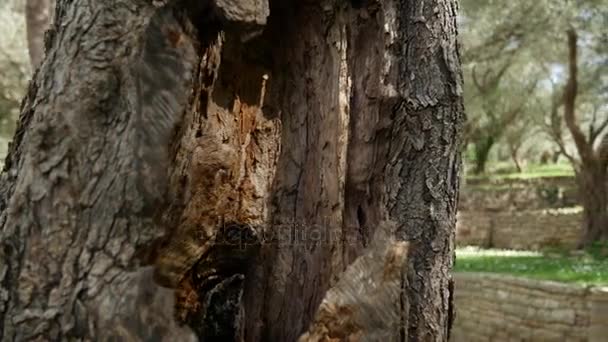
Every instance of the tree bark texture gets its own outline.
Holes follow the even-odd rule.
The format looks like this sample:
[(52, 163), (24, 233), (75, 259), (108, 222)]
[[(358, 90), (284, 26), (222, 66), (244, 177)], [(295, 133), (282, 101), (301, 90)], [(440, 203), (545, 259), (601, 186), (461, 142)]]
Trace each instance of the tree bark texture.
[[(396, 341), (447, 341), (451, 316), (451, 275), (460, 167), (459, 143), (464, 117), (459, 56), (456, 41), (456, 1), (448, 0), (416, 2), (388, 1), (248, 1), (178, 2), (161, 7), (135, 0), (118, 0), (86, 5), (60, 0), (49, 52), (24, 101), (19, 127), (5, 167), (2, 200), (2, 245), (0, 263), (0, 334), (5, 340), (127, 337), (141, 341), (155, 334), (168, 340), (193, 339), (193, 333), (203, 340), (288, 341), (337, 338), (330, 323), (345, 312), (355, 312), (339, 336), (357, 336), (365, 341), (381, 335)], [(174, 321), (159, 306), (175, 302)], [(356, 290), (361, 280), (370, 279), (369, 288)], [(375, 324), (381, 317), (390, 317), (391, 324)], [(192, 331), (178, 327), (175, 321), (188, 324)]]
[[(153, 208), (163, 197), (162, 185), (166, 170), (155, 167), (166, 153), (166, 143), (178, 108), (184, 108), (189, 92), (194, 53), (190, 40), (177, 41), (171, 36), (159, 35), (158, 31), (173, 31), (176, 36), (182, 33), (181, 25), (167, 12), (159, 12), (153, 5), (135, 1), (115, 1), (88, 3), (77, 1), (61, 1), (58, 5), (58, 20), (54, 26), (47, 57), (31, 83), (23, 105), (19, 124), (3, 171), (0, 264), (0, 339), (4, 341), (81, 339), (90, 340), (136, 336), (145, 338), (167, 336), (180, 338), (181, 331), (163, 304), (170, 302), (165, 290), (153, 284), (151, 268), (136, 268), (136, 252), (164, 233), (155, 223), (151, 214)], [(154, 72), (167, 88), (159, 87), (142, 66), (158, 66)], [(155, 50), (165, 51), (162, 56), (155, 55)]]
[(579, 246), (583, 247), (590, 246), (595, 242), (604, 241), (608, 241), (608, 169), (604, 166), (600, 165), (596, 162), (589, 165), (585, 165), (584, 169), (578, 170), (576, 175), (579, 191), (582, 195), (583, 215), (582, 232)]

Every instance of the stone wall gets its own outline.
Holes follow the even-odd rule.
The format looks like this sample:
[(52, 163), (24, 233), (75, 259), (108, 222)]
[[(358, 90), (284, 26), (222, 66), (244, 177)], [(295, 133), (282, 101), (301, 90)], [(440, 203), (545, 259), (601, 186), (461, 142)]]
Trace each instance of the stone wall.
[(455, 273), (455, 299), (456, 315), (451, 338), (451, 342), (498, 341), (585, 341), (593, 342), (608, 341), (608, 287), (585, 287), (546, 281), (541, 281), (502, 275), (474, 273)]
[(475, 181), (467, 180), (461, 188), (461, 195), (459, 205), (459, 209), (467, 211), (474, 211), (487, 210), (491, 211), (514, 210), (532, 210), (550, 208), (558, 208), (575, 206), (579, 203), (576, 182), (574, 177), (552, 177), (548, 178), (522, 179), (491, 181)]
[(535, 250), (551, 247), (572, 248), (576, 247), (580, 233), (582, 218), (582, 209), (577, 208), (551, 210), (503, 211), (498, 212), (484, 211), (460, 211), (457, 218), (456, 239), (458, 245), (463, 246), (471, 245), (487, 248), (497, 248)]
[(459, 246), (473, 245), (488, 248), (529, 249), (536, 250), (550, 247), (573, 248), (578, 243), (582, 218), (582, 211), (577, 205), (576, 185), (573, 177), (556, 177), (527, 180), (503, 180), (499, 182), (469, 183), (463, 186), (459, 207), (456, 241)]

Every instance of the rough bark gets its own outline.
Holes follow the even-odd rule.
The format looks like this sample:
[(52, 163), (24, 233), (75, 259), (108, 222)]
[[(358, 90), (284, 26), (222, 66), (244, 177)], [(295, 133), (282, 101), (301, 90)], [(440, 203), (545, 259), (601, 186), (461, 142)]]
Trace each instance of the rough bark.
[[(2, 249), (6, 262), (0, 261), (0, 332), (8, 341), (32, 336), (55, 338), (95, 338), (128, 332), (133, 339), (144, 339), (151, 330), (168, 336), (180, 332), (172, 320), (144, 321), (148, 317), (165, 317), (156, 306), (142, 310), (133, 296), (117, 302), (121, 290), (161, 297), (152, 303), (167, 303), (172, 292), (150, 283), (150, 268), (137, 266), (153, 261), (155, 282), (175, 290), (176, 318), (181, 323), (187, 323), (201, 340), (295, 341), (307, 330), (316, 315), (331, 320), (343, 311), (324, 311), (322, 301), (353, 305), (360, 311), (352, 317), (363, 339), (389, 335), (389, 340), (447, 340), (451, 313), (451, 277), (460, 157), (458, 149), (463, 120), (461, 74), (456, 42), (456, 2), (439, 0), (416, 3), (396, 1), (271, 1), (268, 8), (260, 1), (219, 1), (158, 9), (135, 0), (117, 0), (89, 6), (65, 0), (58, 4), (58, 22), (49, 55), (31, 86), (4, 173)], [(145, 61), (156, 19), (180, 64), (173, 57), (158, 64)], [(376, 280), (381, 273), (389, 286), (370, 285), (369, 289), (355, 293), (352, 285), (365, 274), (361, 265)], [(153, 109), (166, 108), (165, 101), (154, 100), (159, 88), (179, 99), (169, 105), (175, 120)], [(162, 73), (172, 69), (190, 90), (171, 86)], [(382, 300), (400, 298), (391, 309), (381, 307)], [(379, 317), (391, 317), (392, 326), (377, 324)], [(186, 72), (194, 64), (193, 78)], [(197, 53), (190, 62), (192, 46)]]
[[(274, 52), (276, 73), (270, 95), (277, 91), (283, 122), (282, 152), (275, 182), (273, 223), (278, 224), (282, 233), (296, 239), (295, 244), (272, 244), (263, 248), (246, 291), (247, 335), (248, 340), (295, 340), (310, 320), (328, 286), (335, 282), (335, 276), (352, 262), (370, 242), (376, 228), (384, 220), (397, 222), (396, 239), (414, 241), (407, 272), (410, 285), (403, 294), (408, 297), (409, 309), (403, 321), (408, 323), (406, 335), (412, 340), (447, 340), (450, 305), (449, 285), (453, 254), (453, 239), (460, 161), (458, 145), (463, 117), (461, 97), (461, 78), (455, 38), (456, 5), (451, 2), (428, 3), (409, 6), (398, 2), (356, 2), (349, 6), (329, 1), (323, 5), (302, 2), (296, 5), (272, 3), (269, 24), (280, 26), (279, 52)], [(346, 136), (342, 133), (346, 124), (349, 130)]]
[(462, 80), (456, 37), (457, 3), (452, 1), (395, 3), (397, 17), (401, 20), (398, 41), (403, 42), (405, 50), (397, 51), (399, 70), (398, 88), (400, 96), (400, 104), (393, 109), (393, 122), (389, 138), (391, 142), (386, 170), (389, 217), (398, 223), (397, 238), (410, 241), (413, 250), (409, 253), (407, 294), (409, 303), (407, 335), (409, 340), (417, 341), (430, 340), (448, 340), (451, 315), (451, 270), (453, 265), (454, 237), (461, 161), (458, 147), (463, 123)]
[(583, 229), (580, 241), (579, 246), (584, 247), (591, 246), (594, 242), (608, 241), (608, 172), (607, 168), (600, 165), (586, 165), (584, 169), (578, 171), (576, 176), (583, 207)]
[(44, 49), (45, 45), (44, 42), (45, 32), (49, 29), (51, 24), (53, 21), (55, 6), (55, 0), (26, 0), (26, 23), (28, 46), (30, 61), (33, 68), (38, 67), (44, 56)]
[[(160, 339), (185, 336), (164, 306), (172, 300), (164, 289), (150, 282), (151, 268), (138, 268), (136, 253), (162, 234), (151, 215), (157, 203), (162, 201), (166, 170), (155, 165), (168, 163), (166, 147), (174, 122), (178, 120), (187, 99), (194, 53), (191, 41), (168, 8), (161, 12), (149, 3), (119, 0), (90, 3), (62, 0), (58, 5), (58, 21), (54, 26), (45, 62), (35, 75), (23, 104), (19, 125), (8, 155), (2, 177), (0, 272), (0, 336), (3, 341), (86, 339), (97, 340), (130, 336), (145, 339), (155, 335)], [(173, 33), (184, 38), (178, 41), (160, 32)], [(153, 78), (145, 67), (154, 68)]]

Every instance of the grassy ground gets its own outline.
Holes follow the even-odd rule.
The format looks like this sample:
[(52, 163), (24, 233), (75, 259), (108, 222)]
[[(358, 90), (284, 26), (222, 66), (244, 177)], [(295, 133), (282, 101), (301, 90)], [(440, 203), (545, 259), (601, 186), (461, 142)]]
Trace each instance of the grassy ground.
[(598, 247), (588, 252), (548, 252), (544, 253), (525, 251), (495, 250), (483, 250), (472, 247), (461, 248), (457, 249), (455, 270), (461, 272), (485, 272), (507, 274), (537, 279), (550, 280), (571, 283), (603, 285), (608, 285), (608, 245), (602, 248)]
[(482, 179), (485, 180), (522, 179), (527, 179), (547, 177), (562, 177), (573, 176), (574, 174), (573, 170), (570, 164), (566, 163), (552, 164), (543, 165), (531, 164), (526, 166), (521, 173), (517, 172), (510, 164), (501, 163), (497, 163), (488, 167), (488, 171), (486, 174), (478, 175), (467, 175), (467, 179), (476, 180)]

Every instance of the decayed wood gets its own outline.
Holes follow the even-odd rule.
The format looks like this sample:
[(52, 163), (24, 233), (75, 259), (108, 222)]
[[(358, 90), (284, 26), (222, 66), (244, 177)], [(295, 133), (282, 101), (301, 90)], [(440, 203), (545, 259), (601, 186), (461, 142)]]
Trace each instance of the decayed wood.
[(228, 21), (252, 25), (265, 25), (269, 12), (269, 5), (267, 0), (213, 0), (213, 2), (219, 15)]
[[(308, 3), (271, 6), (270, 33), (274, 27), (282, 33), (273, 37), (279, 46), (272, 55), (279, 77), (273, 76), (278, 88), (270, 88), (268, 96), (281, 100), (275, 107), (281, 109), (283, 122), (283, 144), (277, 172), (273, 220), (285, 237), (280, 242), (296, 234), (295, 242), (262, 247), (259, 261), (246, 282), (247, 339), (253, 341), (263, 338), (274, 340), (295, 340), (310, 320), (336, 275), (361, 253), (361, 247), (368, 245), (375, 229), (383, 219), (397, 222), (397, 240), (412, 241), (408, 271), (409, 286), (404, 290), (409, 300), (407, 336), (412, 340), (447, 340), (451, 308), (450, 273), (453, 256), (453, 240), (460, 162), (458, 147), (463, 120), (461, 75), (456, 45), (456, 6), (454, 2), (434, 1), (407, 5), (400, 2), (357, 2), (353, 7), (329, 0), (322, 4)], [(346, 124), (349, 130), (346, 136), (336, 133)], [(345, 107), (342, 98), (350, 99)]]
[[(165, 286), (178, 288), (178, 319), (184, 323), (189, 323), (201, 337), (225, 339), (227, 335), (238, 336), (242, 330), (241, 322), (228, 323), (218, 330), (218, 323), (208, 322), (214, 310), (229, 310), (222, 315), (239, 317), (243, 277), (254, 258), (256, 250), (245, 253), (250, 258), (245, 258), (240, 254), (250, 247), (225, 245), (226, 241), (218, 233), (234, 224), (250, 228), (257, 239), (261, 239), (269, 222), (269, 209), (270, 189), (279, 152), (281, 127), (280, 122), (262, 113), (265, 100), (266, 83), (270, 81), (266, 69), (251, 63), (248, 49), (252, 47), (241, 45), (241, 32), (209, 32), (202, 58), (191, 107), (178, 134), (179, 138), (171, 148), (176, 153), (171, 171), (169, 196), (172, 200), (164, 215), (163, 223), (167, 229), (167, 241), (161, 244), (156, 257), (156, 279)], [(211, 299), (219, 297), (236, 299), (234, 305), (222, 308), (221, 303)]]
[[(234, 1), (179, 3), (169, 12), (136, 1), (118, 0), (102, 4), (77, 6), (67, 0), (59, 3), (59, 16), (50, 53), (31, 88), (4, 174), (2, 250), (7, 261), (0, 263), (0, 334), (9, 340), (39, 336), (88, 338), (126, 336), (143, 339), (158, 325), (160, 336), (185, 333), (171, 320), (153, 319), (143, 326), (139, 322), (148, 317), (159, 317), (155, 303), (170, 303), (171, 291), (151, 283), (150, 268), (135, 268), (137, 256), (155, 265), (154, 281), (175, 290), (176, 319), (191, 326), (200, 339), (296, 341), (310, 326), (309, 340), (335, 335), (372, 340), (381, 335), (393, 340), (447, 340), (451, 306), (450, 277), (460, 161), (458, 149), (463, 118), (460, 71), (456, 43), (456, 4), (450, 0), (438, 0), (415, 3), (395, 1), (270, 1), (268, 18), (264, 2), (239, 1), (242, 11), (225, 12)], [(151, 46), (148, 21), (153, 17), (178, 29), (159, 30), (174, 49), (156, 78), (139, 56)], [(174, 87), (158, 96), (176, 93), (176, 99), (144, 100), (160, 85), (168, 86), (177, 79), (187, 80), (187, 89)], [(135, 316), (140, 292), (156, 299)], [(368, 276), (377, 281), (361, 289), (354, 285)], [(165, 115), (178, 106), (181, 120)], [(171, 140), (169, 154), (164, 148), (163, 139)], [(49, 299), (58, 310), (48, 310)], [(32, 260), (43, 260), (42, 265), (32, 265)], [(13, 319), (26, 312), (28, 319)], [(155, 121), (150, 109), (163, 120)], [(183, 76), (193, 68), (193, 78)], [(162, 74), (173, 67), (178, 72)]]

